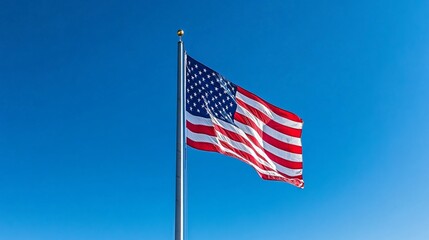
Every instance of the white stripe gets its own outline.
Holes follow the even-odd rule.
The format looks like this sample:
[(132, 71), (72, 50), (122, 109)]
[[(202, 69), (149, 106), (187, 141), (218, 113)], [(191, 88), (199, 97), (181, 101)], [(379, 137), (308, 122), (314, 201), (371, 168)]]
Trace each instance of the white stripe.
[[(256, 155), (255, 150), (251, 147), (243, 143), (235, 141), (222, 134), (221, 132), (215, 131), (217, 137), (208, 136), (204, 134), (198, 134), (188, 130), (188, 138), (198, 142), (198, 137), (202, 135), (203, 136), (211, 138), (209, 142), (217, 145), (221, 145), (219, 139), (227, 143), (236, 149), (245, 152), (250, 155), (254, 157), (258, 162), (267, 167), (275, 169), (289, 176), (297, 176), (302, 174), (302, 169), (291, 169), (283, 166), (272, 161), (267, 157), (267, 159), (263, 159)], [(218, 123), (218, 124), (221, 128), (223, 124)], [(230, 125), (228, 122), (226, 125)], [(199, 118), (201, 117), (196, 117)]]
[[(256, 154), (254, 150), (248, 146), (240, 142), (235, 141), (231, 139), (227, 136), (218, 131), (215, 130), (216, 137), (214, 138), (217, 140), (221, 140), (227, 143), (235, 148), (235, 149), (243, 151), (255, 157), (256, 160), (261, 164), (269, 168), (275, 169), (275, 165), (271, 161), (269, 162), (264, 159), (259, 158)], [(213, 124), (210, 126), (216, 125), (220, 126), (222, 129), (222, 126), (216, 118), (212, 118)], [(226, 123), (222, 125), (229, 125), (231, 124)], [(218, 146), (221, 142), (217, 142)], [(192, 133), (194, 132), (190, 131), (188, 132)]]
[[(250, 119), (255, 125), (259, 127), (260, 130), (273, 137), (279, 140), (279, 141), (298, 146), (301, 146), (301, 139), (299, 138), (290, 136), (286, 134), (280, 132), (263, 123), (263, 122), (251, 113), (249, 111), (238, 104), (237, 107), (236, 111)], [(237, 121), (233, 122), (237, 125), (241, 125), (240, 128), (245, 124), (241, 124)], [(251, 127), (246, 127), (249, 128)]]
[(266, 115), (266, 116), (280, 124), (293, 128), (298, 129), (302, 129), (302, 123), (291, 120), (278, 115), (274, 112), (264, 105), (244, 95), (237, 91), (236, 95), (236, 99), (237, 98), (241, 100), (247, 104), (257, 109)]
[[(211, 120), (214, 124), (223, 129), (228, 130), (237, 134), (249, 142), (250, 146), (248, 147), (250, 148), (248, 153), (253, 156), (258, 157), (254, 152), (255, 151), (261, 155), (263, 160), (267, 162), (271, 168), (283, 168), (284, 166), (279, 165), (275, 162), (271, 160), (265, 152), (251, 140), (249, 138), (244, 131), (237, 127), (231, 124), (213, 117)], [(295, 162), (302, 162), (302, 155), (300, 154), (291, 153), (287, 151), (279, 149), (264, 141), (260, 139), (262, 141), (258, 141), (259, 145), (263, 146), (263, 148), (268, 150), (271, 153), (279, 157), (279, 158)], [(232, 140), (228, 138), (228, 136), (223, 135), (219, 134), (221, 133), (215, 132), (220, 135), (219, 138), (229, 143), (231, 143)], [(249, 146), (247, 145), (243, 143), (244, 146)], [(266, 165), (263, 162), (262, 164)]]
[(213, 144), (219, 147), (223, 152), (231, 154), (242, 160), (250, 165), (255, 168), (256, 171), (263, 174), (272, 176), (283, 177), (285, 176), (283, 176), (274, 171), (266, 170), (260, 168), (253, 163), (236, 153), (229, 149), (219, 144), (217, 139), (213, 137), (211, 137), (207, 135), (194, 133), (187, 129), (188, 133), (189, 133), (187, 137), (193, 141)]
[[(209, 136), (205, 134), (193, 133), (192, 131), (188, 130), (188, 138), (196, 142), (208, 142), (216, 145), (220, 147), (224, 148), (219, 141), (219, 139), (215, 137)], [(263, 160), (248, 151), (253, 151), (247, 145), (234, 141), (228, 138), (229, 139), (221, 139), (224, 141), (228, 143), (234, 148), (238, 150), (240, 150), (249, 154), (253, 156), (256, 160), (262, 164)], [(275, 166), (275, 170), (279, 172), (281, 172), (289, 176), (293, 177), (302, 175), (302, 169), (290, 169), (273, 162)], [(240, 159), (244, 159), (247, 163), (249, 161), (240, 156)], [(265, 162), (264, 166), (268, 167)], [(226, 138), (228, 137), (224, 136), (222, 137)]]
[(296, 162), (302, 162), (302, 154), (292, 153), (276, 147), (263, 140), (262, 138), (255, 130), (248, 126), (237, 122), (236, 123), (237, 127), (221, 120), (211, 120), (207, 118), (199, 117), (193, 115), (187, 112), (186, 113), (186, 119), (195, 125), (213, 126), (215, 124), (225, 129), (238, 134), (247, 140), (252, 144), (252, 148), (254, 149), (268, 161), (271, 161), (264, 151), (257, 146), (250, 140), (246, 134), (254, 137), (263, 148), (280, 158), (291, 161)]
[[(218, 126), (219, 128), (233, 132), (239, 135), (244, 139), (248, 141), (251, 145), (250, 147), (252, 151), (251, 156), (255, 156), (257, 155), (253, 152), (255, 149), (263, 158), (263, 160), (267, 162), (271, 168), (275, 169), (275, 163), (268, 157), (264, 151), (251, 141), (247, 135), (242, 130), (235, 126), (227, 122), (220, 120), (216, 119), (218, 118), (213, 118), (210, 120), (214, 123), (213, 124)], [(263, 145), (263, 142), (259, 142), (260, 145)], [(225, 137), (229, 140), (230, 140), (226, 135)], [(246, 146), (248, 145), (243, 144)], [(216, 133), (218, 133), (217, 130)]]

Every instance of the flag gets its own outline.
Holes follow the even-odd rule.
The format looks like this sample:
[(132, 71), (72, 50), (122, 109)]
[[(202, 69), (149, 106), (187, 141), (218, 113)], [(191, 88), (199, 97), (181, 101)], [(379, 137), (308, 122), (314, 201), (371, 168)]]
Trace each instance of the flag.
[(186, 71), (186, 110), (185, 114), (186, 124), (186, 137), (187, 145), (200, 150), (218, 152), (244, 161), (254, 168), (262, 179), (288, 182), (303, 189), (304, 183), (302, 175), (303, 168), (301, 139), (303, 122), (301, 118), (292, 113), (274, 106), (252, 93), (226, 79), (218, 73), (187, 55), (185, 59)]

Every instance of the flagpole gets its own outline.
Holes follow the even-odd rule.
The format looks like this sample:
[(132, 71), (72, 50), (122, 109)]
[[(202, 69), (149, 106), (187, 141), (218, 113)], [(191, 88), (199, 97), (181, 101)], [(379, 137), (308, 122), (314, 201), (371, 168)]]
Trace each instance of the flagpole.
[(176, 194), (175, 217), (175, 240), (184, 240), (184, 189), (185, 191), (184, 178), (184, 111), (184, 45), (182, 39), (184, 32), (183, 30), (178, 30), (177, 35), (179, 36), (178, 49), (178, 60), (177, 83), (177, 115), (176, 138)]

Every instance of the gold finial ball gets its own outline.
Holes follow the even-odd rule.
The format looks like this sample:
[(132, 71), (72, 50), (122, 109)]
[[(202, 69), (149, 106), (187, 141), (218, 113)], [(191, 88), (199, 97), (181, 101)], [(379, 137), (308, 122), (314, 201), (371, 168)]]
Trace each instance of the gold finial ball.
[(177, 31), (177, 35), (180, 37), (184, 35), (184, 30), (180, 29)]

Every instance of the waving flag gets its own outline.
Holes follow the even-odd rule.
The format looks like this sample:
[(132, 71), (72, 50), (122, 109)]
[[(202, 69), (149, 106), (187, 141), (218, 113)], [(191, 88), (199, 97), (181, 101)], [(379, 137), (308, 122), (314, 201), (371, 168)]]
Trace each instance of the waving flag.
[(197, 149), (217, 152), (240, 159), (253, 167), (264, 180), (276, 180), (288, 182), (303, 189), (304, 184), (302, 173), (302, 152), (301, 139), (303, 122), (297, 115), (279, 108), (269, 103), (252, 93), (232, 83), (216, 72), (187, 55), (186, 60), (186, 112), (185, 116), (187, 133), (187, 145)]

